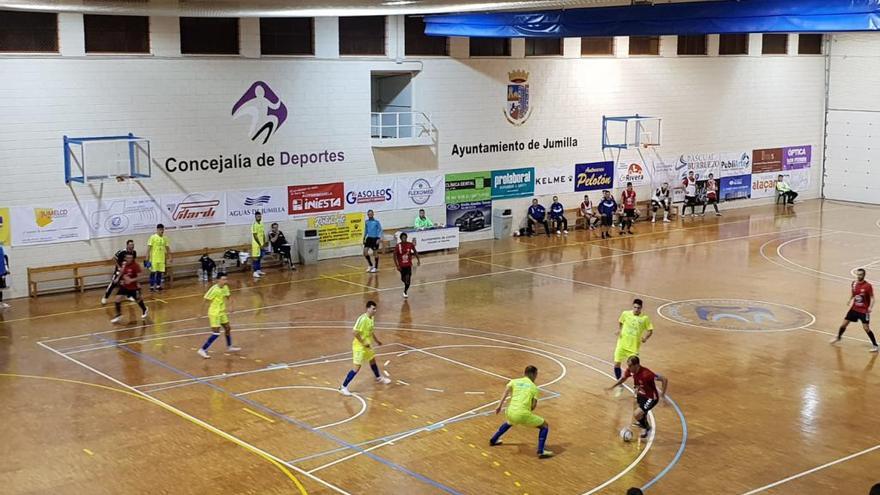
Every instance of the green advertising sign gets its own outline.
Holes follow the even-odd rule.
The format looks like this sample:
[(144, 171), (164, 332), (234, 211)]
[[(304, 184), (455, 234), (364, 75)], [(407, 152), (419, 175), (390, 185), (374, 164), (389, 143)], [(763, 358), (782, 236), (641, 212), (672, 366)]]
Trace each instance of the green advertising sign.
[(492, 187), (491, 172), (487, 171), (449, 174), (445, 175), (445, 203), (452, 204), (490, 200), (492, 195)]

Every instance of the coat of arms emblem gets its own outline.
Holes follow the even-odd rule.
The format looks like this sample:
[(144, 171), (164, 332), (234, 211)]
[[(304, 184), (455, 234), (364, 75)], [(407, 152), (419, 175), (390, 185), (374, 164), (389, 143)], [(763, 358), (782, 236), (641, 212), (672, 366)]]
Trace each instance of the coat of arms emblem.
[(523, 70), (516, 70), (508, 73), (507, 97), (505, 111), (504, 109), (505, 116), (510, 123), (517, 126), (524, 124), (531, 114), (529, 87), (528, 81), (529, 73)]

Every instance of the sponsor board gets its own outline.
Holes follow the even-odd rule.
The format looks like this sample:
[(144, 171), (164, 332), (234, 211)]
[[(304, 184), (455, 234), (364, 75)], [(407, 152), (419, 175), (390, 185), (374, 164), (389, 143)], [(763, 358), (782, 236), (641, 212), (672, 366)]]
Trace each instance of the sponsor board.
[(634, 161), (620, 161), (616, 167), (616, 187), (621, 188), (625, 187), (628, 182), (632, 182), (633, 186), (637, 187), (649, 184), (649, 178), (644, 164)]
[(782, 170), (794, 170), (803, 169), (811, 167), (811, 162), (812, 148), (809, 144), (805, 146), (799, 146), (783, 148), (782, 160)]
[(535, 169), (531, 167), (525, 168), (502, 170), (495, 170), (491, 172), (491, 195), (492, 199), (500, 199), (522, 197), (529, 197), (534, 195), (535, 187), (534, 179), (535, 177)]
[(570, 167), (550, 167), (548, 168), (536, 169), (535, 176), (534, 194), (537, 196), (573, 192), (575, 189), (575, 175)]
[(397, 236), (399, 241), (399, 235), (404, 232), (408, 234), (408, 241), (414, 243), (419, 253), (450, 249), (457, 249), (460, 244), (460, 232), (458, 228), (451, 227), (445, 228), (437, 228), (421, 230), (409, 230), (397, 232)]
[(491, 172), (487, 171), (447, 174), (445, 177), (445, 203), (450, 204), (466, 203), (470, 202), (491, 200), (492, 187)]
[(443, 175), (438, 174), (436, 175), (422, 175), (397, 177), (395, 181), (395, 191), (397, 202), (398, 209), (425, 208), (443, 205), (445, 200), (445, 183)]
[(760, 198), (773, 197), (775, 194), (775, 188), (779, 172), (766, 172), (764, 173), (753, 173), (751, 176), (751, 181), (752, 185), (751, 190), (751, 198)]
[(676, 168), (678, 172), (678, 180), (680, 181), (687, 177), (689, 171), (693, 171), (695, 176), (699, 180), (705, 180), (711, 172), (716, 178), (720, 176), (721, 169), (720, 164), (720, 158), (718, 153), (689, 153), (680, 155), (678, 161)]
[(727, 177), (742, 176), (750, 174), (752, 170), (752, 158), (751, 153), (744, 151), (742, 152), (723, 152), (718, 154), (720, 171), (720, 177)]
[(726, 177), (722, 177), (719, 182), (720, 192), (720, 197), (722, 201), (729, 201), (743, 199), (750, 199), (752, 192), (751, 174), (736, 176)]
[(88, 223), (78, 204), (74, 202), (58, 203), (58, 204), (33, 207), (12, 207), (12, 243), (16, 246), (22, 246), (77, 241), (84, 241), (90, 238)]
[(12, 237), (11, 234), (11, 223), (10, 208), (0, 208), (0, 245), (10, 246)]
[(165, 218), (164, 222), (167, 229), (177, 229), (197, 227), (222, 225), (226, 223), (226, 196), (224, 192), (205, 192), (201, 193), (166, 195), (160, 196), (160, 205)]
[(99, 238), (118, 236), (125, 236), (144, 233), (150, 233), (155, 231), (156, 225), (165, 221), (165, 217), (162, 213), (160, 206), (152, 198), (146, 196), (142, 197), (105, 199), (87, 203), (87, 210), (88, 222), (92, 237)]
[(784, 181), (796, 192), (800, 192), (808, 190), (810, 185), (810, 174), (811, 170), (808, 168), (806, 169), (800, 169), (784, 171), (783, 174)]
[(288, 186), (288, 215), (307, 215), (335, 211), (342, 211), (345, 206), (344, 196), (345, 188), (342, 182), (335, 183), (300, 185), (294, 185)]
[(456, 227), (462, 232), (473, 232), (483, 230), (491, 227), (491, 216), (492, 200), (482, 200), (462, 203), (451, 203), (447, 204), (447, 216), (446, 214), (447, 225)]
[(358, 245), (362, 244), (364, 233), (364, 213), (336, 213), (326, 214), (309, 217), (307, 223), (308, 228), (317, 230), (319, 238), (319, 245), (320, 249)]
[(609, 161), (603, 162), (594, 162), (590, 163), (576, 164), (574, 173), (575, 179), (574, 190), (578, 192), (607, 189), (613, 188), (614, 168), (614, 162)]
[(371, 209), (377, 211), (396, 209), (396, 196), (393, 177), (370, 180), (345, 181), (345, 207), (346, 211), (352, 211), (365, 212)]
[(753, 150), (752, 155), (752, 173), (758, 175), (770, 172), (778, 172), (782, 170), (782, 164), (783, 148), (773, 148), (771, 149), (763, 149)]
[(227, 211), (226, 222), (231, 225), (251, 225), (254, 221), (254, 214), (258, 212), (262, 213), (262, 222), (267, 225), (276, 222), (286, 220), (288, 216), (288, 212), (285, 187), (275, 187), (273, 188), (238, 191), (228, 191), (226, 197), (226, 207)]

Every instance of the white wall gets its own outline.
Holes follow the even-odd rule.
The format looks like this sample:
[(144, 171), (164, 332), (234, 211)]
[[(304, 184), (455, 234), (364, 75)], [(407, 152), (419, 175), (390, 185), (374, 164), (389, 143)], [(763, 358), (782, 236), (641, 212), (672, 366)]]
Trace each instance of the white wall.
[(880, 200), (880, 33), (845, 33), (832, 36), (830, 55), (830, 77), (827, 125), (827, 142), (824, 194), (827, 198), (878, 204)]
[[(241, 58), (235, 57), (204, 58), (171, 56), (173, 44), (162, 38), (179, 36), (166, 21), (153, 36), (152, 47), (160, 47), (168, 57), (117, 57), (0, 58), (0, 174), (0, 207), (75, 200), (88, 201), (100, 193), (105, 198), (128, 195), (128, 186), (107, 183), (102, 191), (63, 184), (61, 137), (133, 133), (152, 139), (153, 178), (142, 183), (149, 195), (327, 182), (386, 174), (426, 171), (450, 172), (523, 167), (556, 167), (601, 160), (601, 116), (645, 114), (664, 117), (663, 158), (674, 159), (681, 153), (734, 151), (809, 144), (820, 150), (823, 135), (824, 59), (820, 57), (687, 57), (468, 59), (429, 57), (419, 63), (403, 63), (404, 68), (422, 68), (414, 78), (414, 109), (431, 114), (439, 131), (439, 147), (372, 149), (369, 137), (370, 71), (402, 66), (376, 59)], [(170, 173), (163, 168), (166, 158), (192, 159), (240, 154), (320, 152), (325, 150), (345, 152), (344, 162), (317, 165), (208, 172)], [(266, 81), (288, 106), (289, 119), (265, 146), (250, 141), (245, 122), (230, 119), (232, 104), (256, 80)], [(25, 294), (26, 267), (110, 257), (123, 239), (97, 240), (11, 250), (15, 296)], [(456, 157), (451, 154), (453, 146), (535, 139), (541, 141), (567, 136), (577, 138), (578, 147)], [(516, 128), (504, 118), (507, 75), (510, 70), (528, 70), (534, 112), (525, 124)], [(246, 242), (247, 227), (219, 227), (171, 234), (172, 248), (179, 250)], [(387, 227), (410, 224), (415, 211), (382, 212), (379, 216)], [(332, 54), (332, 44), (322, 27), (335, 28), (336, 22), (315, 22), (323, 54)], [(529, 198), (496, 202), (498, 208), (514, 207), (517, 223), (522, 221)], [(281, 227), (291, 236), (303, 223), (290, 221)], [(581, 193), (559, 195), (573, 208)], [(802, 197), (817, 196), (817, 176)], [(442, 221), (445, 211), (437, 208), (428, 215)], [(135, 238), (142, 250), (146, 235)], [(327, 255), (355, 252), (351, 248)], [(467, 53), (459, 45), (456, 54)]]

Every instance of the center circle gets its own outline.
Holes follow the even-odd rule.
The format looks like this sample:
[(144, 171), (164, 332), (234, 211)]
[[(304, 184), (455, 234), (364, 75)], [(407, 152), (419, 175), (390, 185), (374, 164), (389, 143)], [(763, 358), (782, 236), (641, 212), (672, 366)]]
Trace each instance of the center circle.
[(811, 325), (815, 322), (815, 316), (805, 310), (787, 305), (754, 300), (734, 299), (695, 299), (666, 303), (656, 310), (660, 316), (674, 322), (688, 326), (713, 330), (733, 332), (748, 332), (761, 333), (791, 331)]

